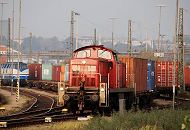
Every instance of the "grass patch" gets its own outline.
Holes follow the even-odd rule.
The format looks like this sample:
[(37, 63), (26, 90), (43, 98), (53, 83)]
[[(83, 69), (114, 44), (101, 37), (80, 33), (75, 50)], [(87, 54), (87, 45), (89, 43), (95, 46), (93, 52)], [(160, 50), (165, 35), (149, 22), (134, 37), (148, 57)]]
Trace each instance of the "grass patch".
[(67, 121), (63, 122), (39, 125), (28, 127), (18, 128), (12, 129), (14, 130), (18, 130), (16, 129), (22, 130), (26, 130), (24, 129), (31, 130), (37, 130), (35, 129), (42, 130), (151, 130), (180, 130), (182, 126), (183, 123), (187, 126), (185, 121), (184, 123), (184, 120), (185, 116), (190, 114), (190, 110), (186, 111), (178, 110), (155, 110), (157, 111), (145, 112), (140, 111), (136, 112), (125, 112), (122, 114), (118, 113), (114, 113), (113, 116), (109, 117), (96, 117), (92, 119), (89, 121)]
[(133, 113), (134, 112), (126, 112), (122, 114), (116, 113), (111, 117), (111, 119), (102, 118), (98, 117), (90, 121), (89, 124), (84, 126), (84, 129), (87, 130), (131, 130), (138, 130), (148, 125), (149, 126), (154, 126), (156, 125), (159, 130), (179, 130), (181, 129), (181, 125), (183, 122), (185, 115), (189, 115), (190, 111), (172, 110), (157, 110), (159, 111), (154, 111), (147, 113), (146, 111), (145, 113), (141, 111)]

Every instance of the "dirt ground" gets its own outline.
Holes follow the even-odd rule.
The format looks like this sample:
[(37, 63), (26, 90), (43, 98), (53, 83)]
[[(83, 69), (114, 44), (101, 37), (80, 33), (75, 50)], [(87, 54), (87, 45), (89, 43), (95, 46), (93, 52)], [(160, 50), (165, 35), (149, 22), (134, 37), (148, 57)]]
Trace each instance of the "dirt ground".
[(173, 102), (168, 100), (160, 99), (156, 99), (152, 102), (160, 106), (163, 106), (172, 105)]
[(1, 110), (0, 112), (0, 116), (8, 115), (11, 114), (19, 112), (19, 111), (31, 101), (31, 98), (21, 95), (20, 96), (19, 100), (20, 101), (16, 102), (16, 96), (15, 92), (12, 96), (11, 94), (12, 93), (6, 90), (4, 90), (0, 88), (0, 92), (3, 96), (4, 94), (5, 99), (6, 97), (7, 99), (6, 98), (7, 102), (8, 103), (0, 105), (1, 109), (2, 107), (6, 109), (5, 110)]

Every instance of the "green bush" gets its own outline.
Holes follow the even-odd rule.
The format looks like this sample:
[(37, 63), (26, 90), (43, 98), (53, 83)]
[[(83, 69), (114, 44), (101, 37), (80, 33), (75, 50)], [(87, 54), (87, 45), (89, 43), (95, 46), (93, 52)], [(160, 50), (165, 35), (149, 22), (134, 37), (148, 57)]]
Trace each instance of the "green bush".
[(185, 115), (184, 122), (182, 125), (182, 128), (180, 129), (185, 130), (190, 130), (190, 115), (186, 116)]

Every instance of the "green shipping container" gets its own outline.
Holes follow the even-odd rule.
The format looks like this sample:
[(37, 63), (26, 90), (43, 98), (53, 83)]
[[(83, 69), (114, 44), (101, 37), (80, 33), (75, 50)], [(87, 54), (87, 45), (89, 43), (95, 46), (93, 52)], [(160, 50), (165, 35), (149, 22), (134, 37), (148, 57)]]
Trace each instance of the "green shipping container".
[(42, 80), (52, 80), (52, 65), (50, 64), (42, 64)]

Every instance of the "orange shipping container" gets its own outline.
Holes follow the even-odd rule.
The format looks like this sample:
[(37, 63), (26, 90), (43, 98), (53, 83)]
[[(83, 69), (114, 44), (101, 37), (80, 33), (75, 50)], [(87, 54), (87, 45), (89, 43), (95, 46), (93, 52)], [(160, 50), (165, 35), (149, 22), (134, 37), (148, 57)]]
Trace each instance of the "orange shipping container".
[(124, 55), (119, 55), (119, 60), (126, 65), (126, 87), (135, 87), (136, 85), (136, 89), (137, 93), (140, 93), (147, 90), (147, 62), (149, 62), (145, 59), (131, 57)]
[(61, 65), (61, 69), (60, 78), (62, 82), (65, 80), (65, 75), (64, 77), (65, 73), (65, 65)]

